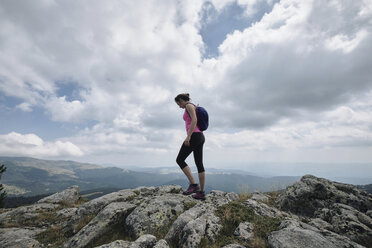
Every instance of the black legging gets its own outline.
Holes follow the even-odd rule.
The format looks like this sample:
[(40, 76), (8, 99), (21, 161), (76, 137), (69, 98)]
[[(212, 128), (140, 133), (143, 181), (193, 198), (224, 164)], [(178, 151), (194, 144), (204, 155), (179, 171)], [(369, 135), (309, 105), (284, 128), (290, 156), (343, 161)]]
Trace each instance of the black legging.
[(205, 140), (203, 133), (199, 132), (194, 132), (191, 137), (190, 142), (190, 146), (187, 146), (183, 143), (181, 147), (178, 155), (176, 161), (178, 165), (179, 165), (181, 169), (185, 168), (188, 164), (184, 161), (193, 151), (195, 163), (197, 167), (198, 173), (204, 172), (203, 159), (203, 147)]

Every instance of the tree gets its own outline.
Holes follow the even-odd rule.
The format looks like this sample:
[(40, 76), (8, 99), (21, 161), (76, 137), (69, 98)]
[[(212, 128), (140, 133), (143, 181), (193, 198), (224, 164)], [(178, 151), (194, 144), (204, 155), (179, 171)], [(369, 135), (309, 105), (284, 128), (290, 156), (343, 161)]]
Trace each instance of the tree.
[[(0, 208), (3, 208), (5, 206), (5, 202), (6, 194), (5, 190), (2, 184), (0, 184)], [(3, 165), (1, 165), (0, 168), (0, 179), (1, 179), (3, 172), (7, 171), (6, 170), (6, 167)]]

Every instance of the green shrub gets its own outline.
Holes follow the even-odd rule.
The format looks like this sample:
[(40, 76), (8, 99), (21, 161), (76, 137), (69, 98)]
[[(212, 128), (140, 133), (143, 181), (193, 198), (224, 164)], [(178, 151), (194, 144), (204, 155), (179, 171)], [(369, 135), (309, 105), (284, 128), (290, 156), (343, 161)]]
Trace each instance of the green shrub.
[(240, 203), (241, 202), (243, 202), (250, 198), (253, 195), (250, 193), (249, 186), (247, 185), (240, 185), (239, 188), (239, 192), (238, 194)]
[(184, 202), (184, 211), (186, 211), (190, 209), (196, 205), (196, 202), (188, 201), (190, 202)]
[(53, 248), (62, 247), (63, 243), (67, 241), (68, 238), (63, 234), (63, 231), (62, 231), (60, 226), (51, 226), (46, 230), (42, 232), (36, 236), (36, 240), (40, 242), (40, 243)]

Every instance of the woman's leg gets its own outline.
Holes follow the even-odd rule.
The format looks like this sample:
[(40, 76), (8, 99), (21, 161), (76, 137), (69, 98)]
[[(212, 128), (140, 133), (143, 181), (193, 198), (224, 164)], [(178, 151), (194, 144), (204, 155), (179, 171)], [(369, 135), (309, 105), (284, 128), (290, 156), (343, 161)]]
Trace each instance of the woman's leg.
[(192, 151), (192, 147), (190, 146), (185, 146), (183, 143), (182, 145), (176, 160), (177, 163), (180, 167), (188, 179), (190, 184), (196, 184), (196, 182), (189, 167), (185, 161), (186, 158), (190, 155)]
[(189, 181), (190, 184), (196, 184), (196, 182), (189, 167), (190, 166), (187, 166), (182, 169), (182, 170), (187, 177)]
[(204, 191), (205, 181), (205, 172), (200, 172), (202, 173), (198, 173), (199, 180), (200, 186), (200, 190), (203, 191)]
[(194, 149), (193, 154), (194, 152), (194, 157), (195, 163), (197, 167), (199, 180), (200, 186), (200, 190), (203, 191), (204, 191), (205, 181), (205, 170), (203, 164), (203, 147), (205, 140), (204, 136), (201, 132), (199, 135), (199, 145)]

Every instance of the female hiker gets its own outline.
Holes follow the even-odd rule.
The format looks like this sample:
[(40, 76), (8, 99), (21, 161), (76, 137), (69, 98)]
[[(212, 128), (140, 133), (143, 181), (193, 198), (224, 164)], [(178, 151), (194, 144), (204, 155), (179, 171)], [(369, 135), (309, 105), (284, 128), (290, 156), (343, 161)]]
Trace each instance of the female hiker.
[[(203, 165), (203, 146), (205, 141), (205, 137), (198, 127), (197, 122), (196, 108), (194, 104), (190, 103), (189, 94), (180, 94), (175, 97), (175, 101), (180, 108), (185, 109), (183, 116), (186, 126), (187, 136), (183, 143), (181, 147), (178, 155), (176, 161), (188, 179), (189, 181), (189, 186), (187, 190), (183, 192), (184, 195), (188, 195), (193, 194), (192, 197), (198, 199), (205, 200), (205, 194), (204, 190), (205, 182), (205, 171)], [(193, 152), (195, 163), (197, 167), (200, 186), (197, 184), (193, 176), (189, 167), (184, 160), (192, 153)]]

